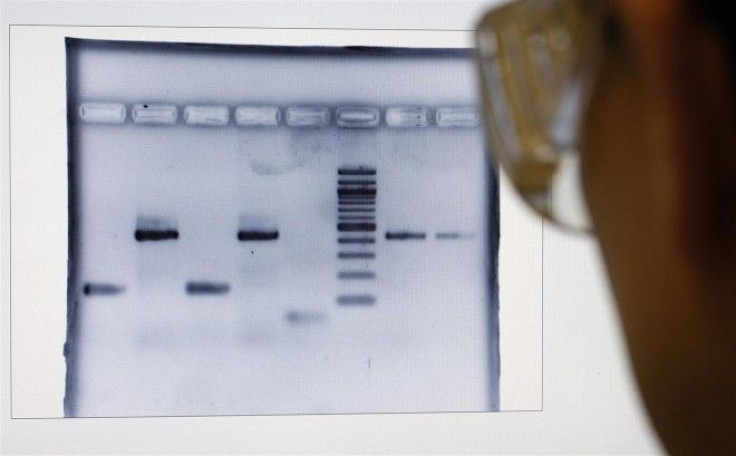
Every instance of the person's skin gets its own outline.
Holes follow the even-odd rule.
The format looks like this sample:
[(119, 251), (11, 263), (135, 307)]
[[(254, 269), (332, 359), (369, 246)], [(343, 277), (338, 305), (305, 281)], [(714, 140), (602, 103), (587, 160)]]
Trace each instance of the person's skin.
[(582, 161), (584, 189), (596, 233), (615, 294), (637, 382), (653, 424), (667, 450), (673, 454), (736, 455), (736, 82), (730, 79), (725, 45), (714, 31), (685, 10), (685, 0), (609, 0), (621, 27), (618, 41), (608, 45), (583, 127)]

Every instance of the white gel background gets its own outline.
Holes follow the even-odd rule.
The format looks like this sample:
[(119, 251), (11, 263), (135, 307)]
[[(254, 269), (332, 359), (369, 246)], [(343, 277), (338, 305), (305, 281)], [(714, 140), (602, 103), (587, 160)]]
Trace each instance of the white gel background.
[[(474, 72), (469, 58), (433, 56), (372, 56), (272, 54), (210, 50), (81, 45), (73, 47), (76, 89), (70, 109), (82, 102), (120, 102), (130, 108), (137, 103), (176, 104), (181, 114), (185, 105), (228, 105), (232, 119), (226, 127), (172, 126), (140, 126), (128, 119), (121, 126), (78, 123), (73, 131), (78, 195), (77, 319), (69, 414), (75, 416), (107, 416), (482, 411), (498, 408), (489, 350), (497, 350), (496, 334), (488, 327), (490, 306), (487, 207), (489, 184), (481, 129), (401, 129), (385, 127), (385, 106), (458, 106), (475, 104)], [(361, 250), (337, 245), (337, 167), (363, 165), (377, 168), (377, 222), (375, 260), (337, 260), (337, 252)], [(331, 107), (333, 118), (328, 128), (253, 128), (235, 125), (233, 108), (243, 104)], [(333, 124), (336, 106), (380, 106), (381, 127), (366, 130), (340, 129)], [(180, 236), (176, 241), (136, 242), (133, 234), (140, 216), (174, 220)], [(239, 220), (262, 217), (275, 223), (280, 239), (270, 242), (238, 242)], [(231, 290), (226, 295), (194, 296), (185, 294), (186, 281), (228, 282)], [(125, 293), (113, 296), (84, 296), (84, 283), (111, 283), (125, 286)], [(353, 293), (375, 295), (373, 306), (338, 306), (336, 296)], [(395, 229), (427, 232), (425, 241), (385, 241), (384, 233)], [(375, 270), (375, 281), (337, 280), (338, 270)], [(291, 310), (320, 316), (312, 321), (291, 324), (285, 317)], [(461, 232), (469, 235), (457, 240), (437, 240), (436, 232)]]

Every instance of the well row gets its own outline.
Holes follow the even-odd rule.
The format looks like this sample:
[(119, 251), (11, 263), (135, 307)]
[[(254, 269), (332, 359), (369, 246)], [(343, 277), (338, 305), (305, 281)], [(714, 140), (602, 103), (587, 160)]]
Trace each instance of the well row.
[(230, 124), (232, 116), (236, 125), (243, 127), (276, 127), (280, 125), (299, 128), (321, 128), (333, 125), (340, 128), (376, 128), (383, 125), (396, 128), (418, 128), (435, 126), (443, 128), (474, 128), (478, 126), (480, 118), (477, 108), (472, 106), (444, 106), (433, 108), (418, 106), (397, 106), (381, 108), (370, 106), (347, 106), (332, 108), (324, 106), (299, 106), (285, 107), (257, 105), (248, 105), (233, 107), (221, 105), (195, 105), (179, 106), (171, 104), (132, 104), (91, 102), (80, 104), (78, 111), (81, 120), (88, 123), (105, 124), (123, 124), (131, 120), (134, 124), (170, 126), (181, 122), (190, 126), (224, 127)]

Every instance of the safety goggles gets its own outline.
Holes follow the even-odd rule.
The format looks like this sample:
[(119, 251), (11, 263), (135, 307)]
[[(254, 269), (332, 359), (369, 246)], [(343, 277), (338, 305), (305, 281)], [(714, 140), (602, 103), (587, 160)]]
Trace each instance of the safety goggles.
[(545, 218), (566, 227), (590, 231), (590, 221), (581, 190), (579, 141), (581, 125), (602, 53), (603, 8), (599, 0), (518, 0), (491, 11), (484, 16), (477, 29), (476, 34), (485, 123), (490, 150), (497, 164), (505, 170), (517, 191), (531, 207)]

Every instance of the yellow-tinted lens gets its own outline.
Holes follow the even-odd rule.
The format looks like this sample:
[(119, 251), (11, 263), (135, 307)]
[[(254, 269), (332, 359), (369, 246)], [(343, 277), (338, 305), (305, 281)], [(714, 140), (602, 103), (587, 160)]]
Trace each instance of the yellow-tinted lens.
[(580, 190), (578, 140), (580, 120), (595, 73), (596, 59), (601, 49), (599, 35), (600, 14), (595, 0), (521, 0), (490, 12), (483, 19), (477, 31), (477, 42), (483, 97), (483, 107), (490, 149), (526, 201), (545, 217), (567, 226), (582, 229), (589, 229), (589, 221)]

